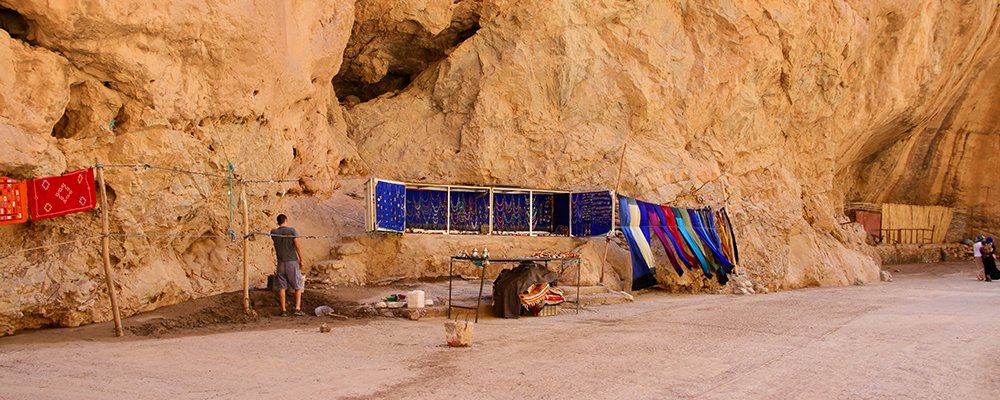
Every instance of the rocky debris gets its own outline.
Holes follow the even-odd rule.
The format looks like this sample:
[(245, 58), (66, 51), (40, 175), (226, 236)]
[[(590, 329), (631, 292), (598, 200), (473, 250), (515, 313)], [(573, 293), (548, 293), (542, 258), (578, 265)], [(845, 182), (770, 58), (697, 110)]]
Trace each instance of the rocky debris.
[(326, 323), (324, 323), (319, 327), (319, 331), (322, 333), (327, 333), (331, 332), (332, 328)]
[(730, 279), (729, 284), (732, 288), (732, 293), (739, 295), (746, 295), (755, 294), (758, 292), (754, 287), (754, 283), (747, 276), (743, 275), (733, 275)]
[(881, 270), (880, 273), (880, 281), (885, 282), (892, 282), (893, 280), (891, 272), (887, 270)]

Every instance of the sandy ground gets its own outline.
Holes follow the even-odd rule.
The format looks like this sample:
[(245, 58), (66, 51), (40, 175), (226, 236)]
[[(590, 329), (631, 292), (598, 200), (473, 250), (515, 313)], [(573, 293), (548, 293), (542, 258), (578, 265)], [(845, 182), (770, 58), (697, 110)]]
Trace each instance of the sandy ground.
[(584, 313), (514, 320), (485, 319), (478, 324), (473, 348), (446, 348), (441, 319), (374, 319), (333, 322), (333, 333), (318, 333), (319, 317), (197, 328), (155, 337), (131, 335), (123, 339), (107, 338), (108, 324), (80, 328), (37, 331), (0, 339), (0, 399), (18, 399), (341, 398), (437, 398), (460, 399), (520, 398), (877, 399), (1000, 399), (1000, 284), (975, 281), (971, 263), (948, 263), (929, 266), (899, 266), (893, 282), (839, 288), (809, 289), (753, 296), (645, 294), (634, 303), (586, 309)]

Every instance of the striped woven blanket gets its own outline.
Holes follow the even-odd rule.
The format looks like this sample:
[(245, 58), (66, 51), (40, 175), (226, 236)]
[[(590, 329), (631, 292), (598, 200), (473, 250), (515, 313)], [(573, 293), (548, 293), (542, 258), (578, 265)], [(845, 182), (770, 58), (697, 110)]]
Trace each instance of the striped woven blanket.
[(548, 304), (560, 304), (565, 301), (563, 289), (552, 286), (548, 283), (535, 283), (526, 292), (520, 294), (521, 303), (526, 307), (530, 307)]

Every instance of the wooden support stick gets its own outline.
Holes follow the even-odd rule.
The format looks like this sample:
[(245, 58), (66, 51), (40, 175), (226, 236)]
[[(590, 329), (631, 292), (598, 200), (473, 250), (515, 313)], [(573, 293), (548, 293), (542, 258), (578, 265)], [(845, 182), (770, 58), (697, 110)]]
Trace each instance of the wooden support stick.
[(244, 238), (243, 236), (242, 251), (243, 277), (243, 299), (244, 311), (249, 314), (250, 310), (249, 284), (248, 267), (249, 228), (248, 205), (246, 194), (246, 187), (245, 183), (241, 185), (241, 200), (243, 212)]
[(110, 239), (109, 226), (109, 213), (105, 183), (103, 166), (98, 166), (97, 170), (100, 190), (102, 218), (102, 251), (105, 276), (111, 303), (115, 327), (115, 332), (117, 337), (121, 337), (124, 335), (113, 277), (111, 269), (109, 243)]
[[(626, 141), (623, 145), (622, 152), (620, 158), (618, 173), (617, 175), (615, 189), (613, 193), (612, 205), (613, 206), (620, 187), (620, 183), (623, 170), (624, 161), (624, 157), (627, 147), (627, 138)], [(600, 277), (599, 284), (602, 285), (604, 284), (606, 260), (611, 240), (611, 236), (613, 233), (614, 221), (612, 221), (612, 230), (608, 234), (600, 271)]]

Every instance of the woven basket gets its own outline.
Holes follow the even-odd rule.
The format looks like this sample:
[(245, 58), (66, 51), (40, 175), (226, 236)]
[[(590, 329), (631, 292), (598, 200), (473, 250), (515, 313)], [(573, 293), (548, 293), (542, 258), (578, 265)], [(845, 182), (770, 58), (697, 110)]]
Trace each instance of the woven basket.
[(554, 305), (547, 305), (543, 306), (537, 316), (541, 317), (544, 316), (553, 316), (558, 315), (562, 304), (556, 304)]

